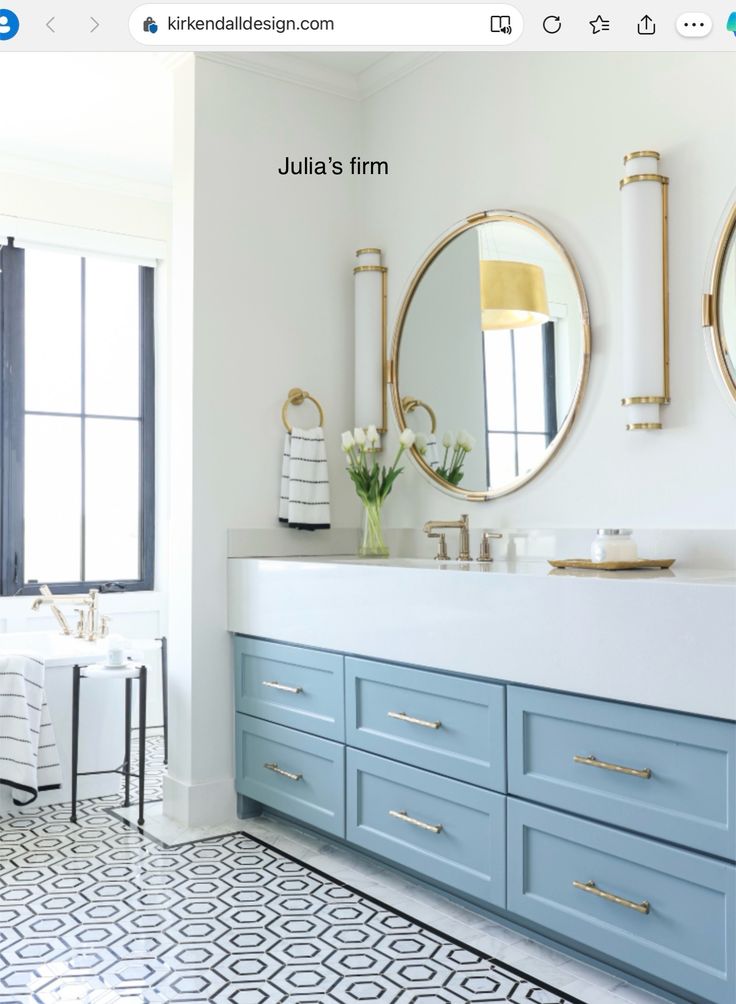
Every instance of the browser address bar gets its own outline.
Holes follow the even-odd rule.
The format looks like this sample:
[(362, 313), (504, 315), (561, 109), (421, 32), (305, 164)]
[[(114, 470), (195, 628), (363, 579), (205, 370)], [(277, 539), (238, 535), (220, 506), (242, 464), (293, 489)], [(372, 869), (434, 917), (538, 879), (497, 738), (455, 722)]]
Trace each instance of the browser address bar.
[(152, 3), (138, 6), (130, 17), (130, 32), (137, 42), (150, 46), (232, 47), (243, 46), (360, 46), (383, 45), (428, 46), (508, 45), (519, 38), (523, 29), (523, 18), (516, 8), (507, 4), (447, 3), (443, 4), (305, 3), (240, 4), (234, 3)]

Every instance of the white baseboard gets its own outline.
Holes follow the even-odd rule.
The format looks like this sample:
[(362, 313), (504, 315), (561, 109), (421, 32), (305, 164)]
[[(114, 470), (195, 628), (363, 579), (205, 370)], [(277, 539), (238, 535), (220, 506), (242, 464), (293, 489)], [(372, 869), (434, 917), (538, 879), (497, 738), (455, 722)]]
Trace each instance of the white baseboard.
[(165, 774), (163, 780), (163, 812), (165, 816), (186, 827), (213, 826), (232, 821), (235, 810), (236, 798), (233, 778), (197, 783), (187, 783)]

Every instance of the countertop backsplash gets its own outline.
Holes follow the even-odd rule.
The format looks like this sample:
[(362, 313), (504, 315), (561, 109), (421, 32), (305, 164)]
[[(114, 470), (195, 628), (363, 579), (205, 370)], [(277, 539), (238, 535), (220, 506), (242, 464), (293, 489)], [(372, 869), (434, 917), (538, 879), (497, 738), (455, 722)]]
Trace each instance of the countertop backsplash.
[[(633, 527), (640, 558), (675, 558), (677, 568), (736, 571), (736, 530), (690, 529), (641, 529)], [(360, 537), (359, 528), (334, 528), (330, 530), (309, 532), (274, 527), (259, 529), (232, 529), (228, 531), (228, 557), (340, 556), (356, 554)], [(494, 558), (500, 561), (557, 558), (588, 557), (595, 529), (529, 529), (489, 527), (474, 523), (471, 509), (471, 553), (475, 558), (480, 550), (480, 539), (485, 528), (501, 532), (503, 537), (492, 541)], [(436, 541), (428, 539), (421, 529), (386, 529), (385, 538), (392, 557), (432, 558), (436, 552)], [(451, 559), (457, 555), (456, 531), (447, 530), (448, 549)]]

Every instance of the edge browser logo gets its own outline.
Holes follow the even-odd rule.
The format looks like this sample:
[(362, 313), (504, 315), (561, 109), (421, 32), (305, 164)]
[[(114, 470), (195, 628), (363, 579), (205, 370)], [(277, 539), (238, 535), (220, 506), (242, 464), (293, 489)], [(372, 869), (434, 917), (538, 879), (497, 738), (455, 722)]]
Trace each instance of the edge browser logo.
[(728, 31), (733, 32), (736, 37), (736, 10), (729, 15), (726, 27)]

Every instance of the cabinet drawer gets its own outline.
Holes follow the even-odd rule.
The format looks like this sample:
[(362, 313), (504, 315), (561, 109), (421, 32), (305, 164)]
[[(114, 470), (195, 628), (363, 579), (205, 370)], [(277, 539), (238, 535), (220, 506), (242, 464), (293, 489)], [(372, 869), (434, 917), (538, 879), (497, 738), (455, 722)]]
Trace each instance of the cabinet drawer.
[(339, 741), (344, 740), (343, 656), (335, 654), (238, 636), (234, 638), (235, 661), (235, 701), (236, 711)]
[(499, 791), (505, 791), (505, 723), (504, 688), (495, 684), (355, 658), (346, 658), (346, 740), (348, 744), (419, 767)]
[(510, 793), (731, 859), (736, 858), (736, 726), (730, 723), (511, 686), (507, 698), (509, 748), (508, 779)]
[(349, 841), (472, 897), (500, 906), (505, 906), (505, 796), (356, 750), (347, 749), (346, 833)]
[(734, 996), (736, 931), (734, 925), (736, 870), (733, 865), (659, 843), (509, 798), (508, 803), (508, 909), (519, 915), (663, 981), (675, 990), (691, 992), (717, 1004), (733, 1004)]
[(297, 819), (338, 836), (344, 837), (344, 749), (342, 745), (244, 715), (236, 714), (236, 788), (238, 792)]

